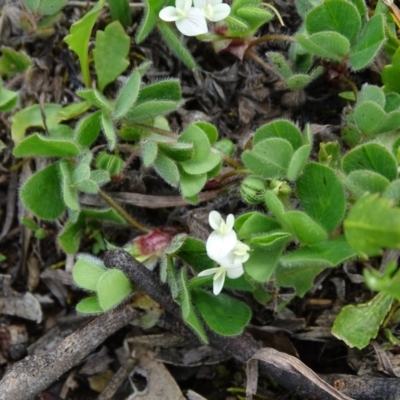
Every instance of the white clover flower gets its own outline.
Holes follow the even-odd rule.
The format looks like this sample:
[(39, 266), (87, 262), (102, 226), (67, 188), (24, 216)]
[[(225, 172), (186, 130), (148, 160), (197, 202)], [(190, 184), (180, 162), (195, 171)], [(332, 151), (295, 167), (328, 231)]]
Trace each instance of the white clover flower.
[(243, 267), (243, 263), (247, 261), (249, 257), (248, 251), (250, 250), (249, 246), (239, 241), (237, 241), (234, 248), (227, 256), (220, 260), (220, 267), (208, 269), (203, 271), (198, 274), (199, 277), (205, 276), (214, 275), (213, 280), (213, 291), (214, 295), (218, 295), (221, 291), (224, 285), (226, 275), (231, 279), (236, 279), (243, 275), (244, 271)]
[(165, 7), (160, 11), (159, 16), (162, 20), (169, 22), (175, 22), (177, 29), (183, 34), (187, 36), (195, 36), (207, 33), (208, 31), (207, 23), (203, 12), (200, 8), (192, 7), (192, 0), (176, 0), (175, 7), (171, 6)]
[(205, 18), (213, 22), (221, 21), (227, 17), (230, 13), (230, 7), (228, 4), (222, 3), (222, 0), (194, 0), (194, 6), (202, 10), (204, 14)]
[(216, 211), (212, 211), (209, 215), (209, 224), (214, 230), (210, 235), (207, 240), (206, 245), (207, 255), (213, 260), (218, 262), (229, 254), (234, 248), (236, 244), (237, 240), (237, 235), (233, 229), (234, 221), (234, 216), (231, 214), (227, 216), (226, 223), (223, 219), (220, 214)]
[(231, 214), (227, 216), (226, 223), (218, 212), (212, 211), (209, 216), (209, 223), (214, 230), (210, 235), (207, 241), (206, 246), (208, 256), (219, 264), (219, 267), (208, 269), (203, 271), (198, 274), (199, 277), (213, 275), (213, 291), (214, 295), (218, 295), (223, 288), (226, 276), (232, 279), (238, 279), (244, 272), (243, 265), (249, 258), (249, 253), (250, 247), (237, 239), (237, 236), (233, 229), (234, 221), (234, 216)]
[(229, 268), (222, 266), (205, 270), (199, 273), (198, 276), (202, 277), (205, 276), (214, 275), (213, 280), (213, 291), (214, 295), (218, 295), (221, 291), (224, 285), (226, 274), (230, 279), (235, 279), (239, 277), (243, 274), (243, 268), (241, 265), (236, 268)]

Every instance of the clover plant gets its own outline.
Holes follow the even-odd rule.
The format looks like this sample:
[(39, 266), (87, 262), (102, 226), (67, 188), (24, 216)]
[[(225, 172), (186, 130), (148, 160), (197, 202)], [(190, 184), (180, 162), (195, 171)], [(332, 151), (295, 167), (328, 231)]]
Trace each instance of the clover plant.
[[(227, 139), (218, 140), (218, 129), (207, 121), (194, 122), (184, 127), (181, 133), (171, 131), (166, 116), (184, 104), (179, 79), (166, 79), (150, 82), (146, 75), (151, 67), (150, 60), (129, 69), (130, 39), (124, 28), (130, 21), (123, 16), (127, 1), (110, 10), (115, 20), (93, 35), (92, 31), (105, 3), (101, 0), (78, 21), (74, 23), (64, 41), (79, 59), (84, 86), (75, 92), (81, 101), (65, 106), (49, 103), (31, 105), (14, 113), (11, 118), (11, 138), (15, 145), (13, 153), (16, 158), (44, 158), (45, 166), (34, 173), (21, 187), (20, 196), (25, 207), (41, 220), (60, 220), (63, 226), (58, 238), (64, 251), (72, 254), (79, 252), (81, 236), (93, 220), (130, 225), (144, 232), (124, 249), (152, 269), (159, 263), (159, 280), (169, 286), (172, 298), (181, 306), (183, 320), (207, 343), (206, 326), (218, 334), (230, 336), (240, 334), (250, 321), (251, 311), (248, 304), (222, 291), (232, 289), (249, 293), (264, 305), (272, 298), (267, 288), (272, 282), (276, 290), (292, 287), (294, 296), (303, 296), (312, 288), (315, 277), (325, 269), (338, 267), (345, 261), (357, 259), (361, 262), (380, 255), (387, 249), (400, 249), (400, 181), (398, 175), (400, 156), (400, 91), (397, 79), (400, 55), (386, 4), (380, 4), (370, 18), (363, 0), (297, 0), (296, 7), (304, 23), (293, 38), (288, 60), (277, 52), (269, 51), (265, 56), (269, 67), (289, 90), (302, 90), (315, 79), (324, 79), (323, 72), (334, 68), (342, 74), (353, 90), (341, 122), (342, 141), (316, 144), (310, 124), (302, 127), (281, 117), (257, 128), (242, 153)], [(206, 241), (181, 233), (176, 235), (142, 226), (100, 188), (123, 171), (125, 160), (121, 145), (127, 142), (138, 148), (144, 166), (154, 169), (166, 183), (176, 188), (189, 203), (196, 204), (206, 184), (237, 190), (247, 208), (241, 215), (223, 217), (215, 209), (208, 215), (212, 231)], [(224, 50), (258, 60), (251, 48), (268, 38), (257, 36), (260, 28), (278, 14), (271, 5), (255, 0), (233, 0), (231, 6), (221, 0), (144, 0), (143, 20), (136, 33), (136, 42), (141, 43), (156, 26), (165, 41), (190, 69), (198, 67), (178, 32), (209, 42), (217, 52)], [(333, 326), (333, 334), (351, 346), (363, 348), (374, 338), (395, 301), (400, 301), (397, 267), (390, 262), (384, 270), (365, 269), (366, 286), (378, 293), (367, 303), (343, 307)], [(77, 305), (78, 312), (93, 314), (108, 311), (136, 290), (120, 270), (105, 267), (102, 261), (90, 255), (79, 254), (73, 269), (73, 279), (77, 285), (92, 294)], [(390, 62), (382, 71), (382, 86), (366, 84), (359, 91), (349, 77), (371, 64), (380, 51), (388, 51)], [(65, 3), (43, 1), (24, 1), (34, 13), (47, 14), (58, 11)], [(0, 111), (10, 111), (17, 105), (17, 94), (4, 88), (0, 81)], [(101, 195), (111, 207), (91, 209), (80, 204), (80, 195), (85, 194)], [(22, 69), (28, 65), (24, 56), (5, 51), (0, 64), (3, 76), (10, 76), (12, 71), (7, 71), (7, 58), (18, 59)], [(42, 237), (46, 234), (34, 220), (26, 219), (22, 222)], [(118, 78), (121, 83), (116, 94), (106, 88)], [(96, 155), (95, 145), (106, 143)], [(88, 45), (95, 36), (93, 51)], [(236, 149), (238, 160), (230, 158)], [(226, 177), (238, 178), (226, 184)]]

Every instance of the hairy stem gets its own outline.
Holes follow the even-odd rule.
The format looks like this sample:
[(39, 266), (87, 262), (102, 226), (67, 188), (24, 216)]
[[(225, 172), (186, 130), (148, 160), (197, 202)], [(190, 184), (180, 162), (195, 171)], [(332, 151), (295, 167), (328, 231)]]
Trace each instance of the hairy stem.
[(142, 225), (131, 216), (120, 206), (109, 196), (103, 191), (100, 188), (99, 193), (100, 197), (105, 201), (123, 218), (132, 226), (137, 229), (143, 232), (147, 233), (151, 232), (151, 229)]
[(272, 41), (279, 41), (296, 42), (295, 38), (292, 37), (287, 35), (279, 34), (268, 34), (257, 38), (253, 40), (248, 43), (248, 48), (250, 48), (261, 43)]

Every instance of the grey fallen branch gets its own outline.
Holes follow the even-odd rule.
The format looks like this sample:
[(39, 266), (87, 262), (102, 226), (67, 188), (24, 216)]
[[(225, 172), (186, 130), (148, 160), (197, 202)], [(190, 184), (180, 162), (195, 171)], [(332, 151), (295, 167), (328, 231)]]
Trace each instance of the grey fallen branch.
[[(287, 389), (308, 398), (325, 400), (332, 399), (344, 399), (349, 397), (362, 400), (397, 400), (400, 396), (400, 387), (398, 379), (369, 377), (365, 379), (349, 375), (340, 375), (340, 380), (330, 379), (329, 374), (323, 378), (344, 394), (341, 398), (339, 391), (337, 395), (328, 394), (325, 389), (308, 375), (299, 372), (301, 362), (286, 366), (290, 357), (281, 353), (283, 362), (260, 362), (259, 374), (275, 381)], [(110, 268), (117, 268), (122, 270), (136, 287), (147, 294), (167, 311), (162, 319), (164, 327), (188, 337), (194, 337), (193, 333), (187, 326), (182, 323), (180, 308), (172, 299), (167, 285), (160, 283), (157, 275), (149, 270), (123, 250), (116, 250), (106, 253), (105, 264)], [(242, 363), (246, 363), (260, 348), (251, 336), (244, 334), (234, 337), (221, 337), (208, 329), (207, 334), (211, 346), (222, 350)], [(379, 381), (379, 386), (375, 384)]]
[(111, 312), (102, 315), (94, 319), (86, 325), (70, 335), (64, 340), (59, 345), (54, 351), (49, 352), (42, 356), (28, 356), (13, 365), (6, 373), (4, 377), (0, 382), (0, 400), (28, 400), (35, 397), (72, 368), (82, 362), (82, 360), (92, 352), (108, 337), (121, 328), (125, 326), (133, 319), (139, 315), (139, 311), (135, 310), (130, 304), (125, 304), (118, 307)]

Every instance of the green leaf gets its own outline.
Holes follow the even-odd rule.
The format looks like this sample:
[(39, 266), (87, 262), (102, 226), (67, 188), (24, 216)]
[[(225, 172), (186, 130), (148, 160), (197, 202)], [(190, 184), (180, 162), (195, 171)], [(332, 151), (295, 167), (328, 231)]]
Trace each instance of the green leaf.
[(291, 160), (290, 161), (287, 172), (287, 178), (292, 181), (296, 180), (297, 176), (301, 173), (309, 157), (312, 148), (312, 144), (307, 144), (302, 146), (295, 151)]
[(25, 206), (39, 218), (47, 220), (53, 220), (57, 218), (65, 211), (66, 207), (62, 195), (59, 178), (59, 167), (57, 163), (49, 166), (37, 172), (27, 180), (20, 190), (20, 196)]
[(341, 135), (343, 139), (349, 147), (353, 147), (360, 143), (362, 134), (358, 127), (354, 124), (347, 124), (342, 127), (342, 131)]
[(384, 107), (385, 111), (390, 115), (392, 111), (398, 111), (400, 107), (400, 94), (392, 92), (393, 93), (390, 93), (386, 94), (386, 103)]
[(345, 173), (348, 174), (353, 171), (363, 169), (370, 170), (379, 173), (391, 181), (397, 177), (397, 163), (394, 157), (384, 146), (378, 143), (371, 142), (359, 146), (352, 150), (343, 157), (342, 162), (342, 168)]
[(310, 76), (306, 74), (296, 74), (286, 80), (285, 83), (288, 88), (294, 90), (300, 90), (307, 86), (311, 81), (312, 80)]
[(163, 38), (169, 47), (172, 51), (188, 68), (193, 70), (198, 68), (197, 64), (191, 54), (191, 53), (183, 43), (179, 36), (176, 33), (171, 26), (163, 21), (158, 22), (158, 29), (160, 30), (162, 38)]
[(139, 92), (141, 81), (141, 77), (140, 72), (136, 70), (131, 74), (127, 80), (119, 93), (115, 103), (114, 112), (114, 118), (118, 119), (124, 116), (134, 105), (137, 99)]
[(187, 174), (183, 169), (179, 168), (179, 181), (182, 194), (185, 198), (189, 198), (195, 196), (201, 191), (205, 184), (207, 180), (207, 174), (203, 174), (193, 175)]
[[(39, 105), (35, 103), (35, 105), (27, 107), (14, 113), (11, 119), (12, 123), (11, 128), (11, 137), (15, 144), (17, 144), (23, 140), (28, 129), (33, 127), (38, 128), (44, 129), (44, 125), (41, 110)], [(57, 113), (62, 107), (58, 104), (53, 104), (44, 104), (43, 109), (46, 119), (48, 129), (53, 128), (57, 123), (56, 119)]]
[(206, 134), (211, 145), (215, 144), (218, 138), (218, 133), (217, 128), (213, 125), (209, 123), (202, 121), (194, 123), (194, 125), (200, 128)]
[(18, 101), (18, 93), (13, 91), (8, 90), (3, 88), (1, 77), (0, 79), (0, 111), (1, 111), (5, 112), (10, 111), (17, 105)]
[(190, 160), (193, 156), (194, 152), (194, 146), (192, 143), (174, 142), (169, 143), (167, 142), (158, 142), (157, 145), (159, 150), (169, 157), (178, 162)]
[(80, 150), (74, 142), (66, 140), (57, 140), (35, 133), (26, 138), (15, 147), (13, 154), (16, 157), (43, 156), (41, 157), (74, 157), (80, 155)]
[(385, 294), (399, 301), (400, 297), (400, 274), (396, 262), (392, 261), (385, 266), (385, 270), (383, 274), (373, 269), (365, 269), (363, 273), (365, 279), (365, 283), (368, 288), (374, 291), (380, 292)]
[(339, 237), (334, 239), (311, 246), (307, 247), (303, 247), (294, 251), (286, 253), (280, 258), (275, 274), (275, 282), (278, 287), (291, 287), (295, 288), (297, 296), (302, 297), (312, 288), (315, 277), (322, 271), (327, 268), (336, 266), (346, 260), (355, 257), (356, 253), (349, 245), (346, 241), (344, 237)]
[(397, 205), (400, 201), (400, 180), (396, 179), (390, 183), (382, 193), (382, 197), (385, 198), (392, 200)]
[[(334, 267), (347, 260), (355, 257), (356, 253), (346, 240), (344, 236), (340, 236), (311, 246), (303, 247), (293, 251), (285, 253), (279, 260), (279, 273), (290, 274), (294, 271), (289, 271), (297, 268), (318, 267)], [(287, 269), (287, 273), (283, 271)]]
[(182, 162), (180, 164), (181, 168), (188, 174), (193, 175), (198, 175), (210, 172), (221, 164), (221, 155), (218, 153), (214, 153), (210, 152), (205, 160), (200, 160), (198, 161), (194, 159), (196, 156), (196, 147), (194, 154), (191, 160)]
[(224, 294), (220, 294), (216, 296), (209, 292), (201, 289), (197, 289), (192, 292), (194, 305), (199, 311), (203, 319), (212, 330), (218, 334), (224, 336), (233, 336), (241, 334), (249, 322), (251, 317), (251, 309), (244, 303), (238, 300)]
[(367, 194), (360, 198), (353, 206), (344, 222), (344, 229), (346, 238), (351, 246), (363, 257), (380, 255), (383, 248), (400, 249), (400, 208), (393, 208), (390, 200), (381, 198), (376, 195)]
[(382, 293), (378, 293), (373, 299), (366, 303), (355, 305), (357, 306), (350, 305), (343, 307), (339, 314), (336, 318), (332, 328), (332, 334), (339, 339), (344, 341), (350, 347), (355, 347), (361, 350), (369, 344), (371, 339), (373, 339), (378, 335), (379, 328), (392, 305), (393, 301), (392, 297)]
[(64, 40), (68, 45), (70, 50), (74, 51), (78, 56), (85, 86), (90, 88), (90, 82), (89, 61), (88, 56), (89, 44), (91, 32), (96, 21), (105, 2), (105, 0), (99, 0), (91, 10), (71, 26), (69, 35), (64, 38)]
[(245, 263), (244, 268), (249, 277), (258, 282), (268, 282), (271, 278), (275, 271), (277, 264), (288, 241), (290, 236), (285, 232), (278, 232), (274, 234), (257, 237), (259, 243), (263, 238), (266, 242), (270, 241), (270, 243), (266, 243), (261, 246), (254, 244), (251, 251), (249, 260)]
[(383, 69), (381, 75), (382, 81), (384, 85), (384, 90), (387, 92), (395, 92), (400, 93), (400, 81), (398, 77), (400, 73), (400, 49), (399, 47), (392, 58), (392, 64), (386, 65)]
[(324, 2), (310, 11), (307, 15), (305, 21), (305, 25), (308, 33), (312, 35), (312, 34), (320, 32), (330, 31), (339, 33), (348, 39), (352, 43), (355, 41), (361, 28), (361, 20), (360, 15), (356, 7), (348, 1), (344, 0), (325, 0)]
[(89, 57), (89, 42), (91, 33), (94, 25), (106, 0), (99, 0), (93, 8), (80, 19), (71, 26), (69, 35), (64, 38), (64, 42), (68, 44), (68, 48), (77, 54), (81, 68), (84, 83), (86, 87), (90, 87)]
[(161, 1), (147, 0), (143, 0), (144, 9), (144, 13), (143, 18), (136, 32), (135, 40), (137, 44), (140, 44), (148, 35), (153, 29), (158, 19), (159, 13), (163, 7), (165, 2)]
[(271, 179), (276, 178), (281, 178), (285, 177), (291, 159), (293, 155), (293, 147), (287, 140), (279, 138), (268, 138), (270, 139), (265, 139), (257, 143), (252, 150), (247, 150), (243, 152), (241, 157), (246, 167), (252, 171), (253, 173), (262, 177)]
[(96, 289), (99, 278), (104, 274), (107, 269), (106, 268), (101, 260), (97, 258), (87, 254), (81, 254), (77, 256), (77, 261), (73, 267), (72, 272), (72, 276), (75, 284), (81, 288), (91, 291), (95, 291)]
[(296, 182), (296, 191), (301, 205), (305, 212), (324, 227), (329, 232), (333, 231), (335, 228), (343, 219), (346, 207), (346, 200), (343, 185), (332, 169), (321, 164), (315, 163), (308, 163), (304, 169), (303, 173)]
[(101, 186), (110, 181), (110, 176), (108, 172), (109, 171), (101, 170), (92, 170), (90, 174), (90, 179), (98, 185)]
[(76, 311), (81, 314), (90, 314), (88, 315), (99, 314), (103, 312), (103, 311), (98, 302), (98, 300), (97, 296), (92, 296), (81, 300), (76, 306)]
[(240, 7), (237, 11), (237, 16), (246, 22), (249, 27), (249, 31), (245, 33), (245, 37), (250, 36), (256, 32), (261, 26), (268, 22), (273, 18), (273, 14), (269, 11), (258, 7), (253, 7), (249, 5), (249, 6)]
[(278, 73), (285, 81), (292, 76), (293, 76), (293, 72), (292, 69), (288, 63), (285, 58), (281, 53), (269, 51), (265, 54), (274, 68)]
[(386, 39), (384, 24), (384, 18), (382, 14), (375, 14), (367, 23), (357, 42), (352, 49), (349, 60), (351, 66), (354, 71), (358, 71), (364, 68), (371, 63), (380, 50)]
[(98, 82), (98, 87), (101, 92), (103, 92), (106, 86), (114, 80), (125, 71), (129, 64), (127, 57), (129, 53), (130, 45), (130, 39), (119, 21), (114, 21), (106, 26), (105, 31), (97, 30), (96, 34), (95, 47), (93, 51), (94, 64)]
[(320, 266), (309, 264), (307, 264), (302, 266), (294, 268), (290, 268), (284, 269), (278, 265), (276, 269), (275, 278), (275, 283), (278, 288), (283, 287), (292, 287), (295, 289), (295, 293), (298, 297), (302, 297), (313, 287), (313, 283), (316, 276), (326, 268), (326, 266)]
[(81, 89), (76, 91), (76, 94), (80, 97), (86, 100), (90, 103), (96, 107), (97, 107), (107, 114), (112, 113), (113, 109), (111, 104), (103, 94), (101, 93), (96, 89)]
[(298, 239), (300, 243), (310, 245), (318, 243), (323, 241), (327, 239), (328, 235), (325, 229), (323, 228), (305, 213), (300, 211), (290, 211), (284, 214), (285, 219), (290, 225), (291, 231)]
[(191, 266), (196, 272), (200, 272), (206, 269), (214, 268), (215, 264), (207, 255), (206, 248), (204, 243), (198, 239), (190, 237), (186, 237), (185, 241), (177, 251), (176, 256), (180, 258), (185, 262)]
[(1, 50), (2, 54), (0, 61), (0, 75), (2, 76), (9, 77), (13, 75), (24, 71), (32, 65), (32, 61), (26, 53), (22, 51), (17, 51), (10, 47), (2, 46)]
[(73, 254), (78, 251), (81, 238), (83, 230), (84, 230), (86, 225), (85, 220), (81, 212), (76, 221), (72, 221), (71, 215), (65, 225), (63, 229), (59, 234), (58, 238), (62, 248), (67, 254)]
[(181, 271), (179, 283), (180, 289), (180, 298), (179, 298), (182, 311), (182, 316), (184, 320), (194, 331), (198, 336), (200, 340), (204, 343), (208, 343), (208, 341), (204, 328), (197, 315), (192, 304), (191, 298), (191, 294), (187, 285), (187, 281), (186, 274), (184, 268), (182, 268)]
[(67, 207), (78, 212), (80, 208), (79, 203), (78, 194), (74, 186), (73, 177), (73, 171), (71, 163), (68, 161), (61, 161), (59, 165), (60, 165), (60, 174), (62, 185), (62, 192), (64, 201)]
[(117, 20), (121, 23), (124, 28), (128, 28), (132, 23), (132, 17), (130, 7), (129, 0), (108, 0), (108, 3), (113, 20)]
[(194, 149), (194, 153), (192, 159), (194, 161), (200, 162), (206, 160), (209, 156), (211, 149), (210, 141), (204, 131), (199, 127), (194, 124), (190, 124), (178, 138), (178, 143), (186, 143), (193, 144)]
[(129, 280), (121, 270), (115, 269), (110, 269), (102, 274), (97, 283), (96, 289), (98, 300), (100, 306), (103, 311), (107, 311), (112, 308), (118, 304), (131, 294), (132, 290), (131, 285)]
[(386, 117), (387, 113), (386, 115), (384, 108), (372, 101), (364, 101), (356, 106), (354, 110), (354, 119), (359, 129), (365, 134), (370, 135), (379, 132), (379, 126)]
[[(142, 157), (143, 163), (145, 167), (149, 167), (152, 163), (153, 164), (156, 158), (158, 153), (158, 149), (157, 144), (155, 141), (151, 140), (147, 140), (143, 143), (142, 148)], [(165, 162), (162, 158), (161, 163)], [(163, 172), (163, 167), (162, 170)]]
[(272, 212), (272, 213), (280, 223), (282, 223), (284, 219), (285, 210), (283, 205), (279, 198), (270, 190), (266, 192), (265, 197), (266, 208)]
[(181, 103), (181, 91), (179, 81), (172, 79), (166, 80), (151, 84), (140, 89), (139, 96), (136, 105), (127, 113), (125, 117), (128, 122), (146, 122), (156, 117), (167, 114), (177, 109)]
[(75, 134), (75, 140), (78, 145), (84, 148), (89, 148), (97, 139), (99, 135), (101, 128), (101, 115), (102, 115), (101, 111), (97, 111), (84, 117), (80, 119), (76, 127)]
[(158, 154), (154, 161), (154, 167), (158, 174), (168, 183), (172, 186), (177, 186), (179, 179), (179, 171), (177, 165), (169, 158), (162, 154)]
[(114, 149), (116, 144), (116, 139), (117, 139), (114, 126), (110, 116), (102, 112), (101, 117), (101, 121), (102, 129), (105, 135), (108, 144), (108, 148), (110, 151)]
[(258, 212), (249, 212), (238, 217), (235, 221), (235, 228), (237, 232), (238, 239), (242, 240), (246, 239), (250, 239), (254, 234), (262, 232), (268, 232), (279, 229), (280, 226), (277, 221), (266, 215)]
[(86, 101), (76, 103), (72, 103), (64, 107), (57, 112), (57, 122), (60, 122), (73, 119), (78, 117), (80, 116), (90, 109), (91, 105)]
[(40, 15), (52, 15), (56, 13), (67, 4), (67, 0), (23, 0), (24, 4), (33, 12), (37, 13)]
[(308, 37), (303, 34), (297, 34), (296, 39), (305, 50), (310, 53), (317, 56), (339, 62), (343, 62), (350, 50), (350, 43), (347, 38), (337, 32), (329, 31), (325, 31), (321, 32), (315, 33)]
[(377, 104), (382, 108), (386, 107), (385, 106), (386, 100), (384, 91), (379, 87), (374, 85), (365, 84), (359, 93), (358, 100), (357, 99), (358, 104), (360, 104), (366, 101), (371, 101)]
[(346, 187), (358, 198), (367, 192), (370, 193), (383, 193), (385, 189), (390, 183), (384, 176), (375, 172), (366, 170), (357, 170), (351, 172), (346, 178), (345, 183)]
[(260, 127), (254, 134), (253, 141), (253, 146), (265, 139), (272, 138), (277, 138), (286, 139), (292, 146), (295, 151), (301, 146), (303, 141), (301, 133), (299, 129), (296, 125), (289, 121), (284, 119), (278, 119), (271, 122)]

